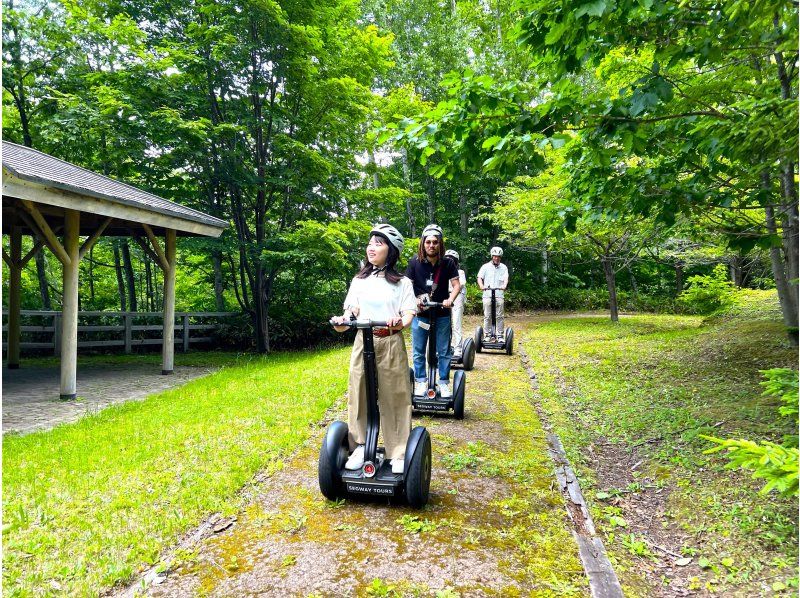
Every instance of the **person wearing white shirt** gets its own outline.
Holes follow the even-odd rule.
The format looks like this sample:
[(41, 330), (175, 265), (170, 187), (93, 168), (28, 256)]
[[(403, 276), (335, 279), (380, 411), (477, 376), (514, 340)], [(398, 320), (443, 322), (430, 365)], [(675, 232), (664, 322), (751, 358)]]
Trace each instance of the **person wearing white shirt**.
[[(379, 394), (380, 422), (387, 457), (390, 461), (393, 473), (403, 473), (406, 445), (411, 429), (412, 406), (407, 353), (401, 329), (410, 325), (418, 308), (411, 281), (396, 271), (396, 265), (403, 247), (404, 239), (397, 229), (387, 224), (377, 224), (372, 229), (366, 252), (367, 263), (352, 281), (344, 303), (344, 315), (333, 319), (334, 325), (347, 322), (353, 317), (387, 322), (388, 327), (373, 329)], [(363, 336), (356, 334), (350, 365), (348, 399), (349, 442), (352, 452), (344, 467), (349, 470), (356, 470), (363, 466), (367, 423), (367, 403), (363, 361)], [(349, 328), (334, 326), (341, 333)]]
[[(464, 309), (466, 302), (466, 276), (464, 271), (460, 266), (460, 255), (454, 250), (447, 250), (444, 255), (454, 260), (458, 271), (459, 281), (461, 285), (461, 289), (454, 302), (451, 310), (452, 326), (452, 335), (451, 344), (453, 348), (454, 355), (461, 355), (462, 351), (462, 325)], [(450, 283), (449, 292), (452, 292), (452, 283)]]
[(496, 311), (496, 340), (504, 343), (504, 293), (509, 281), (509, 274), (507, 266), (501, 263), (503, 252), (501, 247), (492, 247), (490, 251), (491, 260), (481, 267), (477, 276), (478, 285), (483, 292), (484, 324), (483, 329), (488, 337), (491, 324), (491, 300), (492, 294), (490, 289), (495, 289)]

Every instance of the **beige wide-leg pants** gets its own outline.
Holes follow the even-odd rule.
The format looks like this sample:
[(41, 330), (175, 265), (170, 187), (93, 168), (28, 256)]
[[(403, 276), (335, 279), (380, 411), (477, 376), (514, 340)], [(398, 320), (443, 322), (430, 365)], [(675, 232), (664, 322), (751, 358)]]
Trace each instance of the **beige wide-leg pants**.
[[(387, 337), (374, 337), (376, 360), (381, 433), (388, 459), (404, 458), (407, 440), (411, 430), (412, 410), (408, 357), (402, 333), (398, 333)], [(366, 386), (363, 361), (363, 336), (360, 330), (356, 337), (351, 357), (349, 381), (348, 408), (349, 442), (351, 451), (359, 444), (366, 444), (367, 409)]]

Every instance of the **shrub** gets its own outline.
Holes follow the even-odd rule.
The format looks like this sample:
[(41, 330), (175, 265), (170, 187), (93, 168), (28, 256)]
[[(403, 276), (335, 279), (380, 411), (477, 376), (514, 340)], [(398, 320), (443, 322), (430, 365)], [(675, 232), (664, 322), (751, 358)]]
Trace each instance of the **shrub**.
[[(718, 445), (704, 452), (713, 453), (725, 450), (729, 462), (725, 467), (746, 469), (753, 471), (752, 477), (763, 479), (767, 482), (760, 492), (764, 494), (774, 490), (784, 496), (798, 496), (798, 451), (796, 434), (784, 437), (782, 445), (766, 441), (759, 443), (747, 440), (722, 439), (708, 436), (701, 436)], [(761, 371), (766, 379), (760, 383), (766, 388), (762, 396), (772, 396), (780, 398), (782, 405), (778, 410), (780, 416), (793, 418), (793, 429), (797, 430), (798, 418), (798, 371), (784, 368), (775, 368)]]
[(735, 288), (733, 284), (728, 278), (726, 266), (719, 263), (714, 269), (711, 275), (694, 275), (687, 280), (688, 288), (680, 296), (678, 300), (689, 312), (700, 314), (711, 314), (732, 305), (735, 300)]

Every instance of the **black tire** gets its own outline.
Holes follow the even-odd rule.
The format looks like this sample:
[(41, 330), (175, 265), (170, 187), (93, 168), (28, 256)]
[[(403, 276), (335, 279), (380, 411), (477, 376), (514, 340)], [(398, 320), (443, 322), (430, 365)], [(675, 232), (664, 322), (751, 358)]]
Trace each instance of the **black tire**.
[(513, 329), (507, 327), (505, 338), (505, 350), (507, 355), (512, 355), (513, 351), (513, 346), (514, 334)]
[(454, 404), (453, 406), (455, 419), (460, 420), (464, 419), (465, 405), (465, 394), (466, 376), (461, 375), (460, 379), (455, 377), (454, 382)]
[(464, 371), (470, 371), (474, 368), (475, 352), (475, 346), (474, 339), (468, 338), (463, 342), (462, 349), (462, 363)]
[(482, 326), (479, 326), (475, 332), (474, 339), (475, 349), (477, 353), (481, 353), (483, 348), (482, 341), (484, 336), (484, 332)]
[[(330, 500), (335, 500), (345, 495), (340, 473), (348, 456), (349, 451), (348, 440), (348, 426), (342, 422), (335, 422), (329, 428), (323, 441), (319, 456), (318, 469), (318, 480), (321, 493)], [(335, 459), (331, 459), (331, 451), (328, 447), (338, 447), (335, 451)]]
[(405, 479), (405, 491), (407, 500), (409, 505), (414, 508), (422, 508), (427, 504), (429, 497), (429, 490), (430, 486), (432, 457), (430, 436), (427, 430), (423, 430), (423, 435), (417, 447), (408, 464)]

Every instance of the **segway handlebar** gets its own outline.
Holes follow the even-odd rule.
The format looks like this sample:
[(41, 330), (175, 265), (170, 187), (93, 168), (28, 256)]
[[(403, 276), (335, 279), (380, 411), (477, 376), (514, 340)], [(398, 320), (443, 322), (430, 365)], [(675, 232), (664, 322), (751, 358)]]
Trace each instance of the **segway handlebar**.
[(447, 309), (451, 309), (453, 307), (451, 306), (446, 306), (441, 302), (434, 302), (427, 300), (423, 300), (422, 305), (427, 308), (428, 307), (435, 307)]
[(386, 321), (381, 321), (366, 319), (352, 319), (348, 322), (340, 323), (334, 322), (333, 318), (328, 322), (333, 326), (341, 326), (355, 328), (359, 329), (381, 327), (390, 327)]

